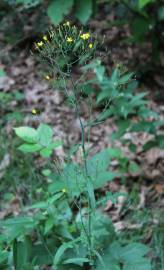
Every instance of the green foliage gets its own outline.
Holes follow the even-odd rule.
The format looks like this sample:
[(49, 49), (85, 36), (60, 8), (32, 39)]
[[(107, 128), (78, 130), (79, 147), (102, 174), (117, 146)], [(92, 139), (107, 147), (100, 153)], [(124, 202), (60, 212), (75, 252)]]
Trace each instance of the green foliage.
[(37, 130), (33, 128), (29, 127), (24, 127), (14, 128), (15, 132), (17, 135), (17, 136), (21, 138), (25, 143), (21, 145), (18, 149), (26, 153), (33, 153), (39, 151), (40, 155), (44, 157), (48, 157), (52, 154), (53, 150), (54, 149), (62, 145), (61, 141), (53, 141), (53, 132), (51, 128), (48, 125), (44, 124), (40, 124), (40, 125)]
[[(25, 153), (40, 154), (43, 159), (49, 157), (49, 160), (43, 160), (44, 167), (42, 171), (45, 180), (42, 184), (41, 191), (46, 188), (39, 198), (27, 204), (22, 203), (22, 210), (19, 216), (7, 218), (0, 222), (0, 229), (2, 233), (0, 240), (0, 252), (1, 256), (0, 266), (5, 264), (18, 270), (40, 269), (49, 265), (52, 269), (61, 270), (105, 269), (114, 270), (151, 270), (150, 259), (146, 258), (149, 250), (146, 246), (140, 243), (132, 242), (126, 245), (120, 244), (112, 222), (109, 217), (102, 213), (99, 208), (110, 199), (113, 203), (117, 203), (119, 196), (127, 196), (127, 194), (106, 192), (95, 197), (96, 192), (108, 182), (122, 175), (116, 171), (110, 171), (110, 164), (112, 159), (117, 158), (120, 162), (123, 171), (127, 168), (134, 173), (138, 168), (136, 163), (128, 162), (119, 149), (113, 148), (107, 148), (93, 155), (86, 146), (87, 129), (110, 116), (114, 116), (118, 122), (118, 133), (114, 134), (117, 138), (125, 133), (127, 129), (131, 131), (139, 131), (143, 130), (154, 134), (159, 123), (148, 123), (145, 118), (156, 115), (146, 108), (145, 93), (134, 95), (136, 83), (132, 81), (133, 73), (126, 72), (118, 65), (109, 78), (106, 74), (105, 68), (98, 60), (88, 64), (89, 60), (94, 57), (96, 42), (90, 32), (80, 31), (68, 22), (56, 29), (52, 29), (44, 36), (42, 40), (36, 43), (36, 53), (40, 62), (45, 61), (49, 71), (48, 80), (52, 80), (52, 74), (58, 75), (64, 84), (64, 94), (73, 107), (81, 129), (81, 142), (68, 149), (68, 156), (61, 162), (50, 158), (52, 153), (55, 148), (61, 145), (61, 141), (54, 141), (52, 128), (48, 125), (42, 123), (36, 128), (25, 126), (14, 128), (16, 134), (24, 143), (17, 148)], [(85, 125), (81, 118), (81, 102), (84, 94), (86, 94), (85, 87), (94, 84), (98, 84), (99, 90), (98, 96), (93, 96), (98, 106), (108, 104), (96, 120), (89, 119)], [(75, 81), (72, 75), (74, 63), (81, 65), (86, 64), (84, 68), (84, 79)], [(96, 75), (94, 79), (85, 83), (85, 75), (91, 68)], [(64, 5), (57, 20), (64, 15), (72, 4), (71, 0), (68, 5)], [(78, 162), (73, 161), (72, 157), (77, 150), (81, 150), (81, 158)], [(133, 122), (133, 116), (137, 115), (140, 119), (140, 123)], [(59, 8), (59, 2), (55, 2), (55, 8)], [(87, 20), (83, 12), (83, 21)], [(161, 143), (163, 137), (157, 137)], [(131, 148), (135, 151), (135, 147), (131, 144)], [(90, 99), (92, 94), (90, 90)]]
[(70, 8), (71, 9), (73, 4), (73, 0), (67, 0), (69, 1), (61, 0), (52, 0), (48, 8), (48, 12), (47, 10), (49, 16), (51, 20), (54, 24), (58, 24), (63, 20), (64, 16), (65, 15), (66, 15), (70, 12)]
[(127, 270), (151, 270), (151, 266), (149, 260), (143, 257), (148, 253), (149, 250), (145, 245), (137, 243), (133, 243), (126, 246), (120, 246), (118, 242), (113, 242), (104, 252), (104, 254), (102, 258), (102, 262), (99, 261), (97, 265), (96, 270), (104, 269), (108, 270), (122, 270), (120, 269)]

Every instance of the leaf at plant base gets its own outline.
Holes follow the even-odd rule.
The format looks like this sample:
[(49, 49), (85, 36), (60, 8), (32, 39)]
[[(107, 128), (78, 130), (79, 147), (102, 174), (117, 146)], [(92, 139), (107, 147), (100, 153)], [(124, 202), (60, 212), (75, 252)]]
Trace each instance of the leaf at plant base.
[(72, 7), (74, 1), (72, 0), (52, 0), (49, 6), (48, 7), (48, 11), (47, 9), (48, 15), (50, 18), (53, 24), (54, 23), (56, 25), (60, 23), (63, 19), (63, 17), (69, 13)]
[(23, 152), (27, 152), (32, 153), (38, 151), (42, 149), (42, 146), (38, 144), (23, 144), (17, 148), (19, 149), (19, 150)]
[(151, 270), (152, 268), (151, 269), (151, 264), (149, 260), (147, 259), (142, 258), (142, 259), (139, 260), (141, 261), (129, 263), (125, 263), (123, 267), (123, 270)]
[(92, 13), (92, 0), (81, 0), (83, 1), (76, 0), (76, 16), (82, 24), (85, 24), (88, 20)]
[(40, 151), (40, 155), (45, 158), (47, 158), (52, 154), (52, 150), (48, 149), (49, 148), (45, 148)]
[(101, 172), (97, 173), (97, 176), (95, 171), (95, 175), (91, 177), (93, 183), (94, 189), (97, 189), (103, 187), (106, 183), (111, 181), (118, 177), (120, 177), (120, 173), (116, 172), (115, 172), (103, 171), (105, 172)]
[(53, 131), (51, 127), (45, 124), (40, 124), (37, 130), (39, 138), (39, 143), (43, 146), (47, 146), (51, 143), (53, 134)]
[(139, 262), (138, 261), (149, 252), (149, 248), (145, 245), (140, 243), (133, 243), (129, 244), (127, 246), (123, 247), (121, 253), (120, 252), (120, 257), (123, 261), (131, 263), (131, 264), (135, 262), (135, 261)]
[(16, 135), (26, 142), (31, 143), (36, 143), (38, 140), (38, 135), (37, 131), (34, 128), (23, 126), (22, 127), (14, 128)]

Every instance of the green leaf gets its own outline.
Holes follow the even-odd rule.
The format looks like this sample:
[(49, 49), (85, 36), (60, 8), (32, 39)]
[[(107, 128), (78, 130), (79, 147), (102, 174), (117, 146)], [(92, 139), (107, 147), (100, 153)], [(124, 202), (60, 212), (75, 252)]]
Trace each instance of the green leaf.
[(86, 23), (91, 15), (92, 13), (92, 0), (76, 0), (76, 9), (75, 13), (76, 12), (75, 16), (77, 17), (82, 24), (86, 24)]
[(32, 153), (38, 151), (42, 149), (42, 146), (38, 144), (23, 144), (17, 148), (19, 149), (19, 150), (23, 152), (27, 152)]
[(34, 224), (34, 221), (32, 217), (15, 217), (17, 218), (12, 218), (2, 221), (0, 221), (0, 225), (5, 227), (8, 226), (24, 225), (30, 225)]
[(39, 143), (43, 146), (47, 146), (51, 143), (53, 134), (53, 131), (51, 127), (45, 124), (40, 124), (37, 130), (39, 138)]
[(23, 126), (22, 127), (14, 128), (16, 135), (26, 142), (31, 143), (36, 143), (38, 140), (38, 135), (37, 131), (34, 128)]
[(40, 151), (40, 155), (45, 158), (47, 158), (52, 154), (52, 150), (48, 149), (49, 148), (45, 148)]
[(85, 258), (70, 258), (72, 259), (68, 259), (63, 262), (63, 264), (71, 264), (69, 263), (74, 264), (83, 265), (84, 262), (89, 262), (89, 259)]
[(147, 5), (153, 1), (151, 0), (139, 0), (139, 8), (142, 9)]
[(142, 259), (139, 260), (141, 261), (129, 263), (125, 263), (123, 267), (123, 270), (149, 270), (153, 269), (151, 267), (150, 261), (147, 259), (142, 258)]
[(123, 260), (123, 261), (131, 263), (131, 264), (135, 262), (135, 261), (139, 262), (138, 261), (149, 252), (149, 248), (145, 245), (140, 243), (131, 243), (127, 245), (128, 246), (123, 247), (121, 252), (120, 255), (121, 260)]
[(31, 243), (30, 239), (26, 237), (24, 240), (25, 241), (19, 241), (15, 240), (13, 246), (13, 253), (14, 265), (16, 270), (22, 270), (23, 268), (28, 262), (30, 258), (31, 252)]
[(48, 11), (48, 16), (49, 16), (53, 24), (54, 23), (56, 25), (60, 23), (63, 19), (63, 17), (69, 13), (72, 7), (74, 1), (72, 0), (53, 0), (48, 7), (47, 13)]
[(160, 6), (162, 7), (159, 7), (158, 12), (158, 16), (159, 20), (164, 20), (164, 6)]
[(62, 145), (62, 141), (58, 140), (59, 141), (55, 141), (51, 143), (47, 146), (47, 149), (52, 150)]
[(73, 248), (73, 245), (70, 243), (63, 243), (58, 249), (56, 253), (53, 261), (55, 267), (56, 266), (60, 263), (60, 262), (62, 258), (62, 257), (67, 249)]

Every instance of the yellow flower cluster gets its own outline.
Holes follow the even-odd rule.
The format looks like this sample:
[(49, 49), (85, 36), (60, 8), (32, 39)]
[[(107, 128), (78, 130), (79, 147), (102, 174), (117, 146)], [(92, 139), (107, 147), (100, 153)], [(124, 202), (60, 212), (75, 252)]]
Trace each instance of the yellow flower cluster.
[(90, 38), (90, 33), (83, 33), (80, 37), (84, 40), (86, 40)]
[(48, 41), (48, 37), (45, 35), (44, 34), (43, 39), (44, 40), (36, 43), (35, 45), (37, 49), (40, 47), (42, 47), (44, 44), (45, 43), (42, 41), (49, 42)]

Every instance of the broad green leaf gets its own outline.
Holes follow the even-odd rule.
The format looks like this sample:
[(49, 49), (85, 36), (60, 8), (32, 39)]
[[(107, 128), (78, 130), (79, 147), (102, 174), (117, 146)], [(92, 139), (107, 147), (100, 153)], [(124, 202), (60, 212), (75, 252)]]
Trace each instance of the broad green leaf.
[(54, 255), (57, 249), (54, 242), (53, 243), (48, 245), (47, 243), (45, 247), (45, 244), (43, 243), (44, 244), (39, 244), (33, 245), (32, 252), (32, 258), (35, 258), (35, 264), (40, 266), (42, 267), (43, 265), (52, 264)]
[(14, 128), (16, 135), (26, 142), (31, 143), (36, 143), (38, 140), (38, 135), (37, 131), (33, 128), (25, 126), (21, 126), (23, 127)]
[(27, 152), (32, 153), (38, 151), (42, 149), (42, 146), (38, 144), (23, 144), (17, 148), (19, 149), (19, 150), (23, 152)]
[(151, 0), (139, 0), (139, 8), (141, 9), (145, 7), (147, 5), (153, 1)]
[(129, 73), (125, 75), (124, 75), (118, 80), (119, 84), (124, 84), (128, 83), (130, 79), (131, 79), (134, 74), (135, 73)]
[(72, 0), (52, 0), (49, 6), (48, 7), (48, 11), (47, 9), (48, 15), (50, 18), (53, 24), (54, 23), (56, 25), (60, 23), (63, 19), (63, 17), (69, 13), (72, 7), (74, 1)]
[(53, 134), (53, 131), (51, 127), (45, 124), (40, 124), (37, 130), (39, 138), (39, 143), (43, 146), (47, 146), (51, 143)]
[(23, 217), (19, 216), (21, 217), (11, 218), (6, 220), (0, 221), (0, 226), (4, 226), (4, 227), (8, 226), (23, 225), (27, 225), (34, 224), (34, 221), (32, 217)]
[(152, 268), (151, 269), (151, 264), (149, 260), (147, 259), (141, 258), (138, 262), (126, 263), (124, 264), (123, 269), (124, 270), (151, 270)]
[(131, 264), (135, 262), (136, 260), (138, 263), (139, 259), (140, 259), (144, 256), (149, 252), (149, 248), (145, 245), (140, 243), (132, 243), (122, 248), (122, 250), (120, 254), (120, 258), (124, 261), (126, 262), (130, 262)]
[(75, 15), (79, 20), (82, 24), (85, 24), (88, 20), (92, 13), (92, 0), (76, 0), (76, 11)]
[(19, 241), (15, 240), (13, 246), (13, 253), (14, 265), (16, 270), (22, 270), (23, 268), (28, 262), (30, 258), (31, 252), (31, 241), (27, 237), (23, 240), (25, 241)]

